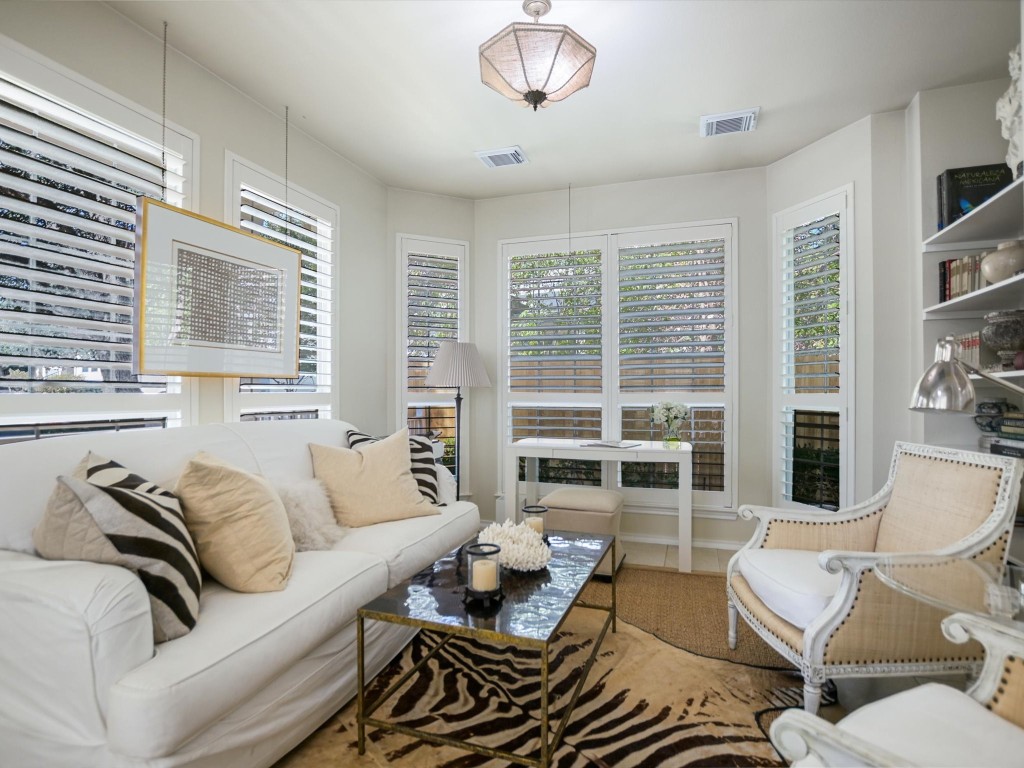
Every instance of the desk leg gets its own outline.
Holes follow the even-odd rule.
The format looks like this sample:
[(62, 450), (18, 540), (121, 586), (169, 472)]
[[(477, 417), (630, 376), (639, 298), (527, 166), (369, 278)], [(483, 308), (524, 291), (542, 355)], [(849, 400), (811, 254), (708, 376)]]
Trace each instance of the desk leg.
[(517, 521), (518, 483), (518, 455), (509, 447), (505, 447), (504, 487), (503, 514), (499, 516), (498, 523), (508, 520)]
[(358, 754), (363, 755), (365, 751), (365, 725), (364, 716), (365, 702), (364, 687), (365, 683), (364, 660), (364, 619), (360, 614), (357, 618), (357, 736)]
[(612, 575), (611, 580), (611, 604), (612, 626), (612, 632), (616, 634), (617, 606), (617, 583), (618, 559), (616, 554), (617, 538), (613, 536), (612, 540), (611, 549), (612, 562), (611, 571)]
[(678, 504), (679, 508), (678, 527), (679, 562), (678, 567), (679, 572), (692, 572), (692, 459), (690, 453), (686, 452), (679, 457), (678, 464), (679, 483), (678, 490)]

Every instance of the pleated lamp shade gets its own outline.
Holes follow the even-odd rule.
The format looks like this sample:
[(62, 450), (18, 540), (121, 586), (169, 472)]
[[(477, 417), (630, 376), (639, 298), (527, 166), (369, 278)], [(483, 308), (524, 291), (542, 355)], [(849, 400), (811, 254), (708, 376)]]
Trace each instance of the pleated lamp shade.
[(490, 387), (491, 383), (475, 344), (468, 342), (445, 341), (441, 343), (425, 379), (425, 385), (429, 387)]

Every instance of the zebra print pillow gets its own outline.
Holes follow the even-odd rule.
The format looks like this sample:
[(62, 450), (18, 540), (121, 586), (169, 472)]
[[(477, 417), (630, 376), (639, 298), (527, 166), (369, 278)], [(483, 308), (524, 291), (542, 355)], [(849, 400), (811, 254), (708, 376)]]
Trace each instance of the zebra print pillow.
[(186, 528), (178, 499), (169, 491), (130, 472), (118, 463), (90, 453), (75, 470), (75, 476), (61, 476), (47, 506), (42, 522), (33, 532), (33, 541), (40, 555), (49, 559), (76, 559), (122, 566), (136, 573), (149, 593), (155, 642), (163, 642), (186, 634), (195, 626), (198, 616), (201, 575), (196, 549)]
[[(411, 468), (412, 473), (417, 482), (420, 493), (430, 504), (439, 505), (439, 500), (438, 478), (431, 440), (426, 437), (410, 435), (409, 440)], [(346, 434), (349, 448), (355, 449), (361, 445), (376, 442), (380, 439), (354, 430), (349, 430)]]

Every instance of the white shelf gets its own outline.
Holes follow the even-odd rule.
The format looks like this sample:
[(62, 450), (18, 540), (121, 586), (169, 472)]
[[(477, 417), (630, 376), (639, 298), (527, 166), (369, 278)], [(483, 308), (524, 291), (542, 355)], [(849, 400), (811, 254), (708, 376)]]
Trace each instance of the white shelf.
[[(1015, 379), (1024, 379), (1024, 370), (1010, 370), (1012, 371), (985, 372), (989, 375), (995, 378), (1009, 380), (1011, 381)], [(985, 379), (979, 376), (970, 373), (970, 378), (974, 381), (985, 383)]]
[(1024, 177), (1016, 180), (970, 213), (947, 226), (923, 242), (924, 252), (951, 250), (965, 250), (988, 247), (1002, 241), (1024, 239)]
[[(981, 313), (998, 309), (1007, 309), (1018, 308), (1024, 296), (1024, 274), (1019, 274), (1010, 278), (946, 302), (925, 308), (924, 313), (925, 319), (962, 316), (960, 313), (968, 312)], [(1023, 207), (1017, 210), (1018, 219), (1024, 220), (1021, 214)], [(1024, 207), (1024, 198), (1020, 202)]]

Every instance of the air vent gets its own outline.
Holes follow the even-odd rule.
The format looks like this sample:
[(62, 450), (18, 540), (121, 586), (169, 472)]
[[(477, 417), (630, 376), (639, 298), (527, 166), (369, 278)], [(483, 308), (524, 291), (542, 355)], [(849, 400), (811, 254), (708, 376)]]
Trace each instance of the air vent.
[(700, 121), (700, 136), (704, 137), (739, 132), (747, 132), (752, 131), (756, 128), (757, 118), (759, 111), (759, 107), (740, 111), (701, 116)]
[(499, 167), (524, 164), (529, 161), (522, 150), (519, 146), (514, 146), (500, 149), (477, 151), (475, 154), (487, 167)]

